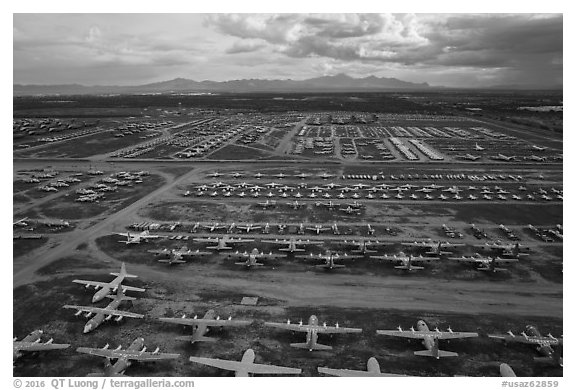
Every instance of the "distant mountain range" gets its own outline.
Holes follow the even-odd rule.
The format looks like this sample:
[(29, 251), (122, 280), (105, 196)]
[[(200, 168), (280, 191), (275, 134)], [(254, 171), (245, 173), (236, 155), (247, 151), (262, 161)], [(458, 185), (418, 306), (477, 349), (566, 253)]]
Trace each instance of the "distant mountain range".
[(85, 86), (77, 84), (49, 85), (27, 85), (15, 84), (13, 88), (14, 96), (33, 95), (63, 95), (86, 94), (132, 94), (175, 93), (235, 93), (258, 92), (355, 92), (421, 90), (426, 90), (431, 87), (426, 83), (414, 83), (392, 78), (370, 76), (363, 78), (354, 78), (344, 74), (340, 74), (333, 76), (326, 76), (304, 80), (279, 80), (247, 79), (218, 82), (214, 81), (197, 81), (181, 78), (161, 82), (135, 86)]

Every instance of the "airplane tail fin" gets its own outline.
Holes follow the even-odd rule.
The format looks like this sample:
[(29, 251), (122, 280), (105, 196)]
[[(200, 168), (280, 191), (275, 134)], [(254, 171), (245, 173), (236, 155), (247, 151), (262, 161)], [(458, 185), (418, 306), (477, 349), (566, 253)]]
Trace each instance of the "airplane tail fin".
[(304, 349), (321, 350), (332, 350), (332, 347), (330, 346), (325, 345), (316, 343), (311, 347), (308, 343), (291, 343), (290, 346), (294, 348)]
[(218, 340), (215, 338), (203, 336), (197, 336), (193, 335), (191, 336), (182, 336), (176, 337), (176, 340), (181, 341), (187, 341), (192, 343), (199, 342), (215, 342)]
[(135, 275), (129, 274), (126, 272), (125, 263), (122, 263), (120, 272), (118, 273), (110, 273), (111, 275), (116, 276), (122, 276), (125, 278), (137, 278), (137, 276)]
[(436, 338), (432, 347), (430, 350), (415, 351), (414, 354), (418, 356), (426, 356), (435, 357), (437, 360), (441, 357), (454, 357), (458, 356), (458, 353), (448, 351), (444, 351), (439, 349), (439, 340)]

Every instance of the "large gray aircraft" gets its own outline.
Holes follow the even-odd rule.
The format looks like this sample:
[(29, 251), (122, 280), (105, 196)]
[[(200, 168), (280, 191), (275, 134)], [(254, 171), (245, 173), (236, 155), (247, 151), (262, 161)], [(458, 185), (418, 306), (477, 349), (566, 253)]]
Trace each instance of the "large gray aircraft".
[(218, 340), (211, 337), (206, 337), (205, 334), (209, 332), (209, 327), (241, 327), (250, 325), (253, 321), (241, 320), (232, 320), (231, 317), (227, 319), (221, 319), (217, 317), (214, 310), (208, 310), (202, 319), (196, 318), (198, 317), (188, 318), (184, 315), (180, 318), (159, 318), (159, 320), (163, 322), (188, 326), (193, 326), (193, 332), (191, 336), (183, 336), (175, 338), (178, 340), (185, 341), (189, 341), (193, 344), (197, 342), (214, 342)]
[(271, 253), (267, 254), (259, 252), (257, 248), (254, 248), (250, 253), (246, 252), (242, 253), (237, 252), (229, 256), (237, 257), (246, 258), (246, 261), (234, 263), (237, 265), (242, 265), (248, 268), (260, 266), (264, 266), (264, 264), (258, 262), (258, 258), (265, 258), (274, 257), (278, 256)]
[(156, 239), (162, 237), (158, 235), (151, 235), (149, 231), (145, 230), (144, 232), (140, 233), (133, 233), (129, 232), (125, 233), (115, 233), (113, 234), (121, 235), (126, 237), (126, 241), (119, 241), (119, 242), (127, 244), (139, 244), (142, 242), (146, 242), (150, 239)]
[(117, 322), (121, 321), (124, 317), (137, 318), (143, 318), (143, 315), (125, 311), (116, 310), (123, 300), (134, 300), (137, 298), (125, 296), (123, 286), (119, 285), (116, 295), (108, 295), (107, 297), (113, 300), (104, 308), (92, 307), (88, 306), (68, 305), (64, 305), (63, 308), (78, 310), (74, 315), (78, 316), (84, 312), (86, 312), (85, 317), (88, 318), (95, 314), (86, 324), (82, 333), (88, 333), (95, 329), (105, 321), (111, 320), (114, 317), (116, 317), (115, 321)]
[[(322, 268), (326, 270), (330, 270), (340, 268), (344, 268), (347, 266), (340, 264), (335, 264), (334, 260), (341, 257), (336, 253), (333, 253), (329, 250), (328, 249), (324, 255), (320, 254), (316, 256), (324, 260), (326, 262), (323, 264), (317, 265), (314, 267), (318, 268)], [(310, 257), (314, 257), (314, 256), (311, 252)]]
[(328, 375), (343, 377), (402, 377), (407, 375), (387, 373), (381, 372), (380, 366), (376, 358), (372, 357), (367, 361), (367, 370), (336, 369), (324, 367), (318, 367), (318, 372)]
[[(83, 280), (76, 279), (72, 281), (75, 283), (82, 284), (87, 288), (92, 286), (98, 290), (94, 295), (92, 299), (92, 303), (96, 303), (106, 297), (112, 292), (116, 292), (116, 291), (124, 280), (126, 278), (137, 278), (136, 275), (129, 274), (126, 272), (125, 263), (122, 263), (120, 273), (109, 273), (112, 275), (117, 277), (110, 282), (103, 282)], [(122, 284), (123, 294), (127, 291), (131, 291), (144, 292), (145, 289), (123, 285)]]
[(168, 249), (166, 248), (161, 250), (157, 249), (152, 250), (148, 250), (149, 253), (153, 253), (159, 256), (168, 257), (166, 258), (160, 258), (157, 262), (165, 263), (170, 264), (168, 265), (186, 263), (183, 257), (189, 257), (209, 255), (213, 253), (206, 251), (201, 251), (199, 250), (193, 251), (187, 248), (187, 246), (184, 246), (179, 249)]
[(213, 249), (218, 251), (225, 250), (231, 250), (232, 248), (231, 246), (227, 246), (228, 243), (230, 243), (253, 242), (253, 239), (249, 239), (229, 237), (228, 235), (224, 235), (223, 237), (219, 238), (217, 237), (213, 238), (207, 237), (209, 238), (195, 238), (194, 240), (198, 242), (205, 243), (214, 243), (218, 245), (212, 246), (207, 246), (206, 249)]
[(425, 321), (419, 319), (416, 330), (412, 327), (408, 330), (404, 330), (399, 326), (397, 330), (377, 330), (377, 335), (384, 335), (416, 339), (421, 339), (423, 344), (426, 349), (421, 351), (415, 351), (414, 354), (420, 356), (429, 356), (438, 359), (441, 357), (453, 357), (458, 356), (458, 353), (440, 350), (438, 344), (440, 339), (452, 339), (478, 337), (478, 333), (472, 332), (455, 332), (448, 328), (448, 331), (441, 331), (436, 328), (431, 331)]
[(15, 337), (13, 340), (13, 360), (15, 360), (21, 356), (22, 356), (22, 352), (34, 352), (50, 350), (64, 349), (68, 348), (71, 344), (54, 344), (52, 338), (47, 341), (43, 343), (40, 341), (43, 331), (41, 330), (35, 330), (19, 341)]
[(361, 333), (363, 329), (355, 328), (340, 327), (337, 322), (335, 326), (327, 326), (326, 322), (319, 326), (318, 319), (315, 315), (311, 315), (309, 318), (308, 324), (303, 324), (301, 320), (298, 324), (292, 324), (289, 320), (285, 323), (265, 322), (265, 326), (296, 332), (306, 332), (306, 343), (294, 343), (290, 344), (291, 347), (303, 349), (308, 349), (309, 351), (318, 350), (332, 350), (331, 346), (321, 344), (317, 343), (318, 333), (331, 334), (356, 333)]
[(478, 265), (477, 270), (481, 271), (492, 272), (492, 273), (499, 272), (507, 271), (507, 269), (496, 266), (502, 264), (510, 264), (518, 261), (518, 259), (511, 258), (509, 259), (505, 259), (495, 256), (491, 257), (484, 257), (477, 253), (476, 252), (473, 256), (469, 257), (464, 256), (460, 257), (450, 257), (449, 260), (454, 260), (463, 263), (475, 264)]
[(425, 267), (412, 265), (415, 263), (422, 262), (427, 262), (436, 261), (440, 259), (437, 257), (429, 257), (419, 256), (405, 255), (402, 251), (397, 255), (392, 255), (372, 256), (371, 258), (385, 261), (390, 262), (400, 262), (400, 265), (395, 266), (394, 268), (406, 271), (423, 270)]
[[(108, 343), (102, 348), (96, 348), (80, 347), (76, 349), (77, 352), (106, 358), (104, 372), (87, 374), (90, 376), (97, 376), (118, 377), (123, 376), (126, 369), (131, 366), (132, 361), (142, 361), (146, 362), (173, 359), (179, 358), (180, 354), (166, 353), (160, 353), (158, 348), (151, 352), (147, 352), (145, 347), (143, 338), (136, 338), (127, 349), (122, 350), (120, 345), (115, 349), (109, 349)], [(117, 359), (113, 365), (110, 360)]]
[(297, 252), (303, 252), (306, 250), (296, 246), (299, 245), (320, 245), (324, 243), (323, 241), (298, 240), (293, 237), (292, 236), (288, 241), (287, 239), (281, 240), (261, 240), (262, 243), (268, 243), (284, 245), (288, 245), (288, 248), (283, 248), (277, 249), (280, 251), (292, 253)]
[(452, 252), (444, 251), (443, 252), (443, 248), (447, 248), (464, 246), (465, 244), (461, 243), (457, 243), (428, 241), (424, 241), (420, 242), (402, 242), (402, 245), (411, 247), (424, 248), (428, 248), (429, 250), (425, 252), (428, 255), (440, 256), (443, 255), (452, 254)]
[(254, 363), (255, 357), (254, 351), (251, 349), (247, 349), (244, 353), (241, 361), (237, 361), (197, 357), (192, 356), (188, 359), (192, 362), (211, 366), (226, 370), (235, 371), (235, 377), (247, 377), (251, 374), (266, 374), (264, 375), (277, 374), (284, 375), (293, 374), (298, 375), (303, 371), (300, 369), (278, 366)]
[(505, 334), (496, 334), (488, 335), (489, 338), (498, 339), (507, 342), (514, 342), (533, 345), (536, 346), (536, 350), (543, 357), (535, 357), (533, 360), (543, 362), (552, 362), (563, 366), (563, 359), (551, 346), (558, 346), (563, 344), (563, 339), (554, 337), (550, 333), (546, 336), (542, 336), (537, 328), (532, 325), (528, 325), (524, 331), (517, 335), (509, 331)]

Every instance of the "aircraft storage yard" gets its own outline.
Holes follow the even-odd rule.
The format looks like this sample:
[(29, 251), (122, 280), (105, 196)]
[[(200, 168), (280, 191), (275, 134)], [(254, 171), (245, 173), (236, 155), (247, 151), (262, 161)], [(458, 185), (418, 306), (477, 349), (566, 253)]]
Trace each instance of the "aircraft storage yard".
[[(563, 294), (563, 133), (529, 124), (500, 120), (487, 104), (484, 116), (446, 101), (457, 98), (484, 104), (472, 94), (406, 94), (258, 94), (210, 96), (120, 96), (18, 97), (14, 98), (13, 203), (13, 328), (18, 341), (30, 334), (31, 350), (56, 349), (48, 352), (26, 352), (26, 342), (14, 356), (14, 376), (83, 376), (93, 373), (157, 376), (299, 375), (304, 376), (387, 374), (414, 376), (498, 376), (509, 368), (518, 376), (562, 376)], [(540, 103), (539, 96), (527, 93), (516, 96), (492, 92), (505, 105)], [(546, 114), (529, 113), (531, 120), (551, 120)], [(562, 94), (549, 93), (548, 101), (562, 100)], [(92, 355), (115, 359), (111, 365)]]

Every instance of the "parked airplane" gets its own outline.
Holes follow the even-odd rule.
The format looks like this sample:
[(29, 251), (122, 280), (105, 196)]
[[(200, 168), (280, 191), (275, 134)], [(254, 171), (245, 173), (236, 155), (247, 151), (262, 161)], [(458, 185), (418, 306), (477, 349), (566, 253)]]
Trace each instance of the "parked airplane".
[(34, 352), (50, 350), (64, 349), (68, 348), (71, 344), (54, 344), (52, 338), (45, 342), (44, 343), (40, 341), (43, 331), (41, 330), (35, 330), (22, 339), (18, 341), (16, 337), (13, 340), (13, 361), (22, 356), (22, 352)]
[(516, 335), (509, 331), (505, 334), (498, 334), (488, 335), (489, 338), (504, 340), (506, 342), (515, 342), (535, 345), (537, 352), (543, 357), (535, 357), (534, 361), (553, 362), (558, 363), (561, 367), (563, 364), (562, 357), (557, 354), (552, 347), (553, 346), (563, 345), (563, 339), (554, 337), (550, 333), (546, 336), (542, 336), (537, 328), (532, 325), (528, 325), (524, 331), (518, 335)]
[(525, 160), (530, 160), (540, 162), (544, 162), (548, 159), (546, 157), (542, 157), (534, 155), (530, 155), (532, 156), (524, 157)]
[(235, 371), (235, 377), (247, 377), (251, 374), (264, 374), (268, 375), (273, 374), (279, 374), (283, 375), (294, 374), (298, 375), (303, 371), (299, 369), (278, 366), (254, 363), (255, 357), (254, 351), (251, 349), (247, 349), (244, 353), (241, 361), (237, 361), (217, 359), (212, 358), (196, 357), (193, 356), (188, 359), (192, 362), (211, 366), (226, 370)]
[(104, 308), (86, 306), (70, 305), (64, 305), (63, 308), (78, 310), (74, 315), (78, 316), (84, 312), (86, 312), (85, 317), (90, 318), (93, 314), (97, 314), (87, 322), (82, 333), (88, 333), (98, 327), (102, 323), (116, 317), (115, 321), (117, 322), (121, 321), (124, 317), (137, 318), (143, 318), (143, 315), (130, 312), (117, 310), (122, 301), (127, 300), (134, 300), (137, 298), (124, 296), (124, 289), (122, 285), (119, 285), (117, 290), (116, 295), (107, 295), (107, 297), (113, 300)]
[(242, 265), (246, 267), (246, 268), (250, 268), (256, 266), (264, 266), (264, 264), (258, 262), (259, 258), (269, 257), (273, 256), (272, 252), (266, 254), (259, 252), (257, 248), (254, 248), (250, 253), (246, 252), (242, 253), (236, 252), (235, 254), (231, 254), (230, 256), (241, 257), (247, 258), (245, 262), (236, 262), (235, 265)]
[(25, 217), (13, 222), (13, 226), (23, 227), (28, 226), (28, 222), (29, 218), (27, 217)]
[(218, 238), (218, 237), (213, 238), (207, 237), (209, 238), (195, 238), (194, 240), (198, 242), (205, 243), (215, 243), (218, 245), (212, 246), (207, 246), (206, 249), (213, 249), (218, 251), (223, 250), (229, 250), (233, 248), (225, 244), (230, 243), (251, 242), (255, 241), (252, 239), (248, 239), (229, 237), (227, 234), (222, 237)]
[(350, 203), (349, 203), (346, 205), (352, 208), (363, 208), (366, 206), (362, 204), (355, 200), (354, 202)]
[(239, 320), (234, 320), (230, 317), (227, 319), (220, 319), (220, 317), (216, 315), (214, 310), (208, 310), (202, 319), (200, 319), (196, 316), (187, 319), (186, 314), (179, 318), (159, 318), (159, 320), (163, 322), (193, 327), (193, 332), (191, 336), (184, 336), (176, 337), (176, 340), (185, 341), (189, 341), (193, 344), (197, 342), (216, 342), (217, 339), (205, 336), (208, 332), (210, 327), (241, 327), (250, 325), (253, 321)]
[(288, 202), (287, 205), (288, 205), (292, 208), (296, 210), (297, 209), (301, 207), (305, 207), (305, 204), (303, 203), (299, 203), (297, 200), (293, 202)]
[(236, 225), (237, 229), (244, 230), (248, 233), (252, 230), (257, 230), (262, 229), (262, 226), (258, 225), (255, 225), (251, 223), (250, 224), (240, 225)]
[(216, 231), (214, 230), (226, 229), (226, 226), (218, 223), (214, 223), (211, 225), (204, 225), (203, 227), (208, 229), (211, 232)]
[[(106, 297), (112, 292), (116, 292), (120, 287), (125, 278), (136, 278), (136, 275), (129, 274), (126, 272), (125, 263), (122, 263), (120, 273), (109, 273), (112, 275), (117, 277), (110, 282), (103, 282), (84, 280), (80, 280), (76, 279), (72, 281), (75, 283), (82, 284), (87, 288), (92, 286), (96, 289), (99, 289), (94, 295), (92, 299), (92, 303), (96, 303)], [(130, 291), (144, 292), (145, 289), (122, 285), (123, 292)]]
[[(314, 267), (318, 268), (322, 268), (326, 270), (330, 270), (340, 268), (344, 268), (347, 266), (340, 264), (336, 264), (335, 265), (334, 260), (340, 257), (337, 253), (335, 254), (334, 254), (329, 250), (328, 249), (324, 255), (320, 254), (317, 255), (317, 257), (322, 259), (326, 262), (323, 264), (317, 265)], [(314, 256), (311, 252), (310, 257), (314, 257)]]
[(352, 253), (366, 255), (370, 253), (374, 253), (378, 251), (374, 250), (368, 249), (368, 246), (377, 245), (385, 245), (384, 243), (380, 243), (379, 241), (374, 242), (368, 241), (364, 241), (366, 240), (362, 239), (359, 241), (347, 241), (339, 242), (340, 244), (347, 245), (352, 245), (357, 246), (357, 248), (351, 250)]
[(426, 257), (420, 256), (414, 257), (411, 255), (405, 255), (402, 251), (397, 255), (388, 256), (390, 255), (374, 256), (371, 257), (374, 259), (382, 260), (390, 262), (400, 262), (401, 264), (393, 268), (407, 271), (420, 270), (424, 269), (424, 267), (418, 266), (414, 266), (412, 263), (437, 261), (440, 258), (436, 257)]
[(144, 241), (144, 242), (148, 242), (149, 241), (147, 240), (160, 238), (162, 236), (156, 235), (151, 235), (148, 229), (141, 233), (133, 233), (129, 232), (125, 233), (112, 233), (115, 234), (120, 235), (126, 237), (126, 241), (119, 241), (119, 242), (127, 244), (138, 244)]
[(374, 235), (375, 231), (374, 227), (373, 229), (370, 224), (367, 224), (367, 234), (370, 235)]
[(475, 264), (479, 266), (477, 269), (480, 271), (496, 272), (507, 271), (507, 268), (500, 268), (496, 266), (499, 264), (508, 264), (519, 261), (516, 259), (504, 259), (495, 256), (490, 258), (481, 256), (481, 255), (477, 253), (470, 257), (463, 256), (461, 257), (452, 257), (448, 259), (458, 261), (464, 263), (470, 263)]
[(148, 250), (149, 253), (153, 253), (162, 256), (167, 257), (167, 259), (159, 259), (158, 262), (165, 263), (170, 264), (168, 265), (186, 263), (183, 259), (185, 257), (201, 256), (206, 255), (211, 255), (211, 252), (197, 250), (193, 251), (187, 248), (187, 246), (184, 246), (179, 249), (170, 249), (166, 248), (161, 250), (157, 249), (153, 250)]
[[(179, 358), (180, 354), (166, 353), (159, 353), (159, 346), (153, 352), (147, 352), (145, 347), (143, 338), (136, 338), (127, 349), (122, 350), (120, 345), (115, 349), (109, 349), (108, 343), (102, 348), (98, 348), (80, 347), (76, 349), (76, 352), (107, 358), (103, 373), (93, 373), (87, 375), (89, 376), (105, 376), (112, 377), (123, 376), (126, 369), (131, 366), (132, 361), (141, 361), (146, 362), (173, 359)], [(112, 359), (117, 359), (114, 364), (110, 363)]]
[(286, 248), (280, 248), (277, 250), (291, 253), (298, 252), (303, 252), (306, 250), (301, 248), (297, 248), (297, 245), (320, 245), (324, 243), (320, 241), (313, 241), (307, 240), (305, 241), (301, 240), (297, 240), (292, 236), (288, 241), (287, 239), (281, 240), (261, 240), (262, 243), (284, 244), (286, 244), (289, 246)]
[(406, 376), (406, 375), (386, 373), (381, 372), (380, 366), (376, 358), (372, 357), (367, 361), (367, 371), (360, 370), (340, 369), (336, 369), (324, 367), (318, 367), (318, 372), (323, 374), (342, 377), (397, 377)]
[(478, 337), (478, 333), (470, 332), (455, 332), (449, 327), (447, 332), (441, 331), (436, 327), (432, 332), (424, 320), (418, 320), (416, 330), (412, 327), (408, 330), (404, 330), (399, 326), (397, 330), (378, 330), (376, 331), (378, 335), (384, 335), (417, 339), (422, 339), (422, 343), (427, 350), (415, 351), (414, 354), (418, 356), (429, 356), (438, 359), (441, 357), (454, 357), (459, 355), (454, 352), (444, 351), (439, 349), (439, 339), (452, 339)]
[(213, 177), (215, 178), (221, 176), (222, 174), (218, 172), (214, 172), (206, 175), (208, 177)]
[(486, 150), (485, 149), (485, 148), (480, 146), (480, 144), (479, 146), (477, 142), (475, 145), (475, 150), (480, 151)]
[(313, 227), (306, 227), (306, 230), (315, 231), (317, 235), (324, 231), (328, 231), (332, 228), (328, 227), (323, 227), (322, 225), (318, 225), (318, 224)]
[(434, 255), (439, 256), (447, 254), (452, 254), (452, 252), (445, 251), (441, 250), (444, 248), (457, 247), (464, 246), (465, 244), (445, 242), (437, 241), (439, 242), (431, 241), (424, 241), (420, 242), (402, 242), (402, 245), (411, 247), (426, 248), (431, 249), (425, 253), (429, 255)]
[(500, 161), (512, 161), (516, 159), (516, 156), (507, 156), (501, 153), (495, 156), (490, 156), (490, 159)]
[(334, 175), (326, 173), (325, 171), (324, 173), (317, 175), (320, 177), (325, 180), (329, 178), (334, 177)]
[(292, 324), (289, 319), (286, 323), (265, 322), (264, 325), (269, 327), (296, 332), (306, 332), (306, 343), (294, 343), (290, 344), (291, 347), (303, 349), (308, 349), (309, 351), (318, 350), (331, 350), (333, 347), (317, 343), (318, 335), (323, 333), (327, 334), (362, 333), (362, 329), (356, 328), (352, 328), (340, 327), (338, 323), (333, 326), (329, 326), (325, 323), (319, 326), (318, 319), (315, 315), (311, 315), (309, 318), (308, 324), (303, 324), (301, 320), (298, 324)]
[(327, 208), (328, 210), (332, 210), (339, 207), (341, 205), (338, 203), (334, 203), (331, 201), (327, 202), (329, 203), (317, 202), (316, 205), (318, 207), (323, 206)]
[(544, 151), (548, 149), (548, 147), (543, 147), (535, 145), (532, 145), (532, 148), (537, 151)]
[(300, 173), (296, 175), (293, 176), (303, 179), (304, 179), (313, 175), (305, 173)]
[(349, 206), (346, 208), (339, 208), (339, 210), (344, 212), (347, 214), (361, 214), (361, 213), (360, 209), (356, 208), (351, 208), (353, 207)]
[(456, 156), (456, 158), (468, 160), (473, 161), (475, 161), (481, 158), (481, 156), (478, 156), (470, 154), (465, 154), (467, 155), (460, 155)]

